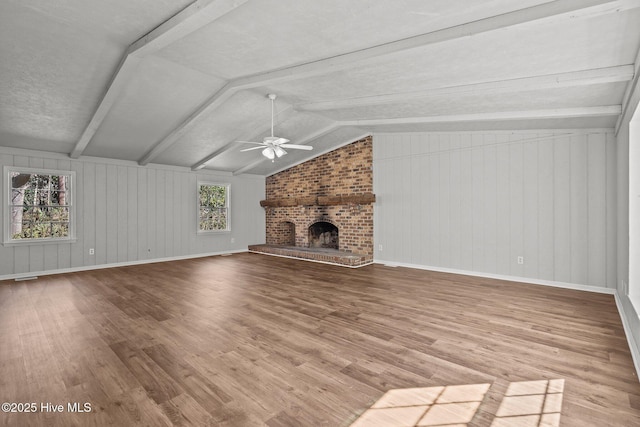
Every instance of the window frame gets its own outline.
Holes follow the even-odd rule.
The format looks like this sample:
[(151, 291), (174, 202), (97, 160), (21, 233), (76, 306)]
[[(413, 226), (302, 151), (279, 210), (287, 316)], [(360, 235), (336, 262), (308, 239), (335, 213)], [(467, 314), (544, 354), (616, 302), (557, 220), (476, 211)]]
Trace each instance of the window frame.
[[(2, 196), (3, 197), (2, 208), (4, 213), (2, 246), (18, 246), (67, 243), (72, 243), (76, 241), (76, 222), (75, 189), (76, 175), (75, 171), (26, 167), (12, 166), (4, 166), (3, 171), (3, 178), (4, 182)], [(13, 239), (10, 234), (11, 222), (11, 205), (10, 201), (11, 193), (11, 173), (64, 176), (68, 177), (68, 183), (67, 196), (68, 200), (67, 204), (69, 211), (69, 231), (68, 236), (64, 237), (35, 238), (19, 239)]]
[[(198, 180), (196, 190), (196, 220), (197, 234), (214, 234), (229, 233), (231, 230), (231, 204), (230, 199), (231, 187), (230, 183), (223, 183), (214, 181)], [(200, 211), (201, 207), (200, 200), (200, 186), (212, 186), (225, 187), (225, 191), (226, 197), (225, 196), (226, 219), (226, 228), (218, 230), (202, 230), (200, 224)]]

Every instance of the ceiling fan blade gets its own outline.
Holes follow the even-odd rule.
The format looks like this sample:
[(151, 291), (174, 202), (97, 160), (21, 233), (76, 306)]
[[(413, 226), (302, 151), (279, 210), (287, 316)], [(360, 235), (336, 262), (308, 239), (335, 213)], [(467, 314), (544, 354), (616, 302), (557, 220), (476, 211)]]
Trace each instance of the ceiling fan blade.
[(246, 141), (238, 140), (234, 142), (242, 143), (255, 144), (260, 145), (264, 145), (264, 143), (262, 142)]
[(258, 149), (263, 149), (264, 147), (265, 146), (261, 144), (260, 146), (253, 147), (245, 149), (239, 150), (242, 152), (250, 151)]
[(281, 147), (288, 148), (306, 150), (311, 150), (314, 148), (311, 146), (306, 145), (286, 144), (280, 144), (279, 146)]

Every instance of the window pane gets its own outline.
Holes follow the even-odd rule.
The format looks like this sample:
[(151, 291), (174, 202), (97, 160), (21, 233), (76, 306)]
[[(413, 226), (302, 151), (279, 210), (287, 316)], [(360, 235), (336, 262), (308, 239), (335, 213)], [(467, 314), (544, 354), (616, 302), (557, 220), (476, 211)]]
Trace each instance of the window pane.
[(63, 207), (52, 207), (54, 208), (49, 208), (50, 210), (50, 220), (53, 221), (60, 222), (58, 221), (64, 222), (68, 222), (69, 220), (69, 208)]
[(18, 239), (31, 238), (31, 224), (28, 222), (22, 222), (20, 227), (19, 224), (16, 230), (15, 229), (16, 233), (12, 236), (13, 238), (14, 239)]
[(200, 206), (221, 207), (226, 207), (226, 186), (210, 185), (201, 185), (199, 194), (200, 202)]
[(69, 224), (67, 223), (52, 223), (52, 237), (68, 237), (69, 235)]

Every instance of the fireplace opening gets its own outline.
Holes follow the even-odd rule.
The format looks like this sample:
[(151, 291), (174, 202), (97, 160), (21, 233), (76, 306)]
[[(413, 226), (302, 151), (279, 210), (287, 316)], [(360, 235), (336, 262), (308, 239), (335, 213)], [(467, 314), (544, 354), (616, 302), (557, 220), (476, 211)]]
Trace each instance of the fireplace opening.
[(309, 226), (309, 247), (314, 248), (324, 248), (339, 249), (338, 235), (338, 227), (328, 222), (320, 221)]

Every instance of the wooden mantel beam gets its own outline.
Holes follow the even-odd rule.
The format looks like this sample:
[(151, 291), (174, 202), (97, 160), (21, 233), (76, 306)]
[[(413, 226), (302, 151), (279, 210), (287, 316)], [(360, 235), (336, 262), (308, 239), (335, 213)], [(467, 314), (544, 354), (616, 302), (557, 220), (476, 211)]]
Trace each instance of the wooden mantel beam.
[(263, 207), (280, 207), (303, 206), (325, 206), (348, 205), (362, 205), (374, 203), (376, 200), (375, 194), (371, 193), (363, 193), (361, 194), (354, 194), (330, 196), (314, 196), (278, 198), (262, 200), (259, 204)]

